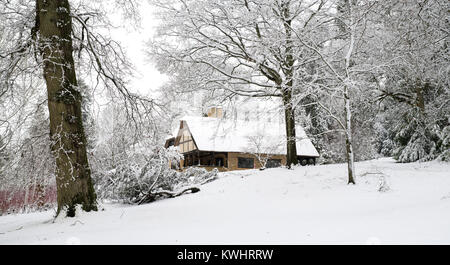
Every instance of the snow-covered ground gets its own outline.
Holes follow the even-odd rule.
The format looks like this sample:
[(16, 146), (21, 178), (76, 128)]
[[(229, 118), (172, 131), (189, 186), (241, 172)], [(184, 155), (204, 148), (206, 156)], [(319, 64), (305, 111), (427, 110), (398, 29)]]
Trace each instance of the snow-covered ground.
[[(104, 211), (93, 213), (84, 213), (75, 218), (58, 218), (53, 222), (54, 211), (0, 217), (0, 244), (450, 244), (450, 164), (437, 162), (398, 164), (389, 158), (357, 163), (357, 186), (346, 186), (346, 164), (299, 167), (294, 170), (278, 169), (239, 171), (220, 174), (220, 179), (203, 186), (201, 192), (139, 206), (109, 204), (103, 205)], [(383, 178), (390, 189), (384, 192), (378, 190)]]

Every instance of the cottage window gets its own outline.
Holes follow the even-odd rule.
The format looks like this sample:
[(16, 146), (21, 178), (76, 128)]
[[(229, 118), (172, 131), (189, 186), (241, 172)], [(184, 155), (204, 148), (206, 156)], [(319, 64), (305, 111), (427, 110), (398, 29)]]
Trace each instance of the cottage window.
[(254, 168), (254, 159), (252, 158), (246, 158), (238, 157), (238, 168)]
[(281, 167), (281, 159), (269, 159), (266, 164), (266, 168), (272, 168)]

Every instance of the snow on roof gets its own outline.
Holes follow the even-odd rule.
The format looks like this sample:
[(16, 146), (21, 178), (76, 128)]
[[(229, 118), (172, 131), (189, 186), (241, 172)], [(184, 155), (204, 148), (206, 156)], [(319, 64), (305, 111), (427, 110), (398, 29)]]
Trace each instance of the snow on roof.
[(168, 135), (163, 139), (166, 141), (171, 139), (175, 137), (172, 135)]
[(170, 140), (168, 139), (176, 138), (177, 135), (179, 130), (179, 120), (178, 123), (177, 121), (175, 125), (173, 121), (172, 124), (171, 129), (171, 133), (165, 137), (165, 141)]
[[(201, 117), (185, 116), (179, 120), (185, 121), (199, 150), (204, 151), (229, 152), (247, 152), (255, 150), (250, 138), (262, 137), (261, 139), (264, 144), (264, 149), (271, 150), (270, 154), (286, 154), (286, 135), (284, 123), (277, 122), (259, 121), (252, 120), (248, 121), (242, 120), (222, 119), (206, 117)], [(296, 126), (296, 138), (297, 154), (300, 156), (306, 156), (319, 157), (319, 154), (307, 136), (304, 130), (301, 126)]]

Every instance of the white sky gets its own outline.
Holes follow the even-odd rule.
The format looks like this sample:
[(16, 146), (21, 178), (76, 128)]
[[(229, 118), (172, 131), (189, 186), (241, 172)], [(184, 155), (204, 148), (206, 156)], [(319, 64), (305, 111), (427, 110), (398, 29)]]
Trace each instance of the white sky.
[[(142, 21), (140, 30), (130, 26), (128, 27), (111, 30), (111, 33), (115, 40), (119, 41), (125, 49), (129, 59), (134, 65), (137, 71), (136, 76), (131, 78), (130, 87), (132, 91), (138, 91), (146, 95), (154, 91), (164, 83), (169, 78), (157, 71), (153, 62), (150, 62), (145, 54), (145, 42), (149, 40), (153, 35), (158, 22), (153, 17), (152, 9), (147, 1), (141, 1), (140, 6)], [(114, 20), (113, 23), (117, 25), (120, 20), (120, 16), (114, 15), (119, 20)]]
[[(133, 27), (129, 21), (123, 20), (121, 10), (113, 7), (115, 5), (106, 6), (106, 12), (110, 15), (110, 19), (115, 28), (110, 28), (109, 33), (114, 40), (120, 43), (126, 54), (129, 60), (134, 66), (135, 69), (134, 76), (128, 77), (129, 83), (128, 89), (133, 92), (139, 92), (141, 95), (148, 96), (154, 99), (158, 98), (157, 89), (168, 80), (167, 76), (160, 73), (156, 70), (155, 64), (148, 59), (145, 53), (146, 47), (145, 42), (149, 41), (152, 36), (156, 32), (157, 20), (153, 18), (153, 14), (152, 9), (146, 0), (140, 1), (141, 23), (140, 28)], [(96, 95), (95, 99), (94, 112), (97, 117), (97, 121), (101, 119), (100, 115), (110, 103), (103, 91), (99, 91), (100, 94)]]

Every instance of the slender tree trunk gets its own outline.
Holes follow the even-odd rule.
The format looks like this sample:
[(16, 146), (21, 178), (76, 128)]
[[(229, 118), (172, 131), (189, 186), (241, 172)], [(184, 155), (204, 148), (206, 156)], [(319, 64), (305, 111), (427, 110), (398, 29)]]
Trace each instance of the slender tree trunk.
[(343, 92), (346, 118), (345, 119), (346, 150), (348, 167), (348, 184), (356, 184), (355, 179), (355, 175), (354, 156), (352, 139), (351, 114), (351, 101), (349, 91), (349, 83), (346, 83), (351, 80), (350, 71), (352, 54), (355, 47), (355, 39), (356, 31), (354, 21), (353, 6), (357, 2), (347, 1), (348, 9), (348, 15), (350, 28), (349, 29), (349, 44), (348, 50), (345, 57), (345, 64), (346, 80), (344, 83)]
[(70, 8), (68, 0), (36, 0), (36, 16), (39, 33), (40, 50), (43, 60), (43, 71), (47, 87), (49, 112), (50, 116), (50, 134), (52, 142), (52, 150), (56, 159), (57, 170), (56, 175), (57, 190), (58, 214), (63, 210), (72, 218), (75, 214), (75, 206), (80, 204), (85, 211), (97, 210), (96, 197), (92, 182), (90, 169), (87, 158), (86, 147), (86, 139), (82, 123), (81, 106), (81, 95), (77, 83), (74, 61), (71, 35), (72, 31), (72, 23), (70, 15)]
[(26, 183), (26, 185), (24, 185), (25, 189), (25, 194), (24, 199), (23, 210), (25, 213), (28, 204), (29, 192), (29, 187)]
[(346, 133), (345, 131), (346, 139), (346, 149), (348, 168), (348, 184), (355, 184), (355, 180), (354, 175), (355, 177), (354, 156), (352, 140), (351, 118), (351, 113), (350, 100), (347, 87), (345, 87), (344, 90), (345, 105), (346, 121)]

